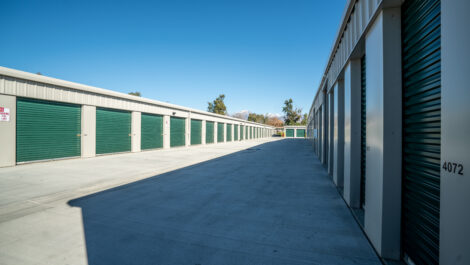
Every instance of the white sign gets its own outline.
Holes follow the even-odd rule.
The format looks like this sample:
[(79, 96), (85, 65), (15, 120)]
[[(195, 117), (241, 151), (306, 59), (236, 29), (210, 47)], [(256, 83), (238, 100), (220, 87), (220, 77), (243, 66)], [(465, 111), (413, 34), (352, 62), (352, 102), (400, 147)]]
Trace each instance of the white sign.
[(8, 122), (10, 119), (10, 109), (8, 108), (0, 107), (0, 122)]

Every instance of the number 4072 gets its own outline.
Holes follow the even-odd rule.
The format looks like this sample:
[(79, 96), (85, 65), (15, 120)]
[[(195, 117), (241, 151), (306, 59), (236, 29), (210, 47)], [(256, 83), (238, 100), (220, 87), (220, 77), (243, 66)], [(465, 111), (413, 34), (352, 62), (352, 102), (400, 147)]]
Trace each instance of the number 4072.
[(463, 175), (463, 171), (464, 169), (463, 165), (459, 163), (449, 162), (444, 162), (442, 166), (443, 169), (448, 172), (451, 173), (462, 175)]

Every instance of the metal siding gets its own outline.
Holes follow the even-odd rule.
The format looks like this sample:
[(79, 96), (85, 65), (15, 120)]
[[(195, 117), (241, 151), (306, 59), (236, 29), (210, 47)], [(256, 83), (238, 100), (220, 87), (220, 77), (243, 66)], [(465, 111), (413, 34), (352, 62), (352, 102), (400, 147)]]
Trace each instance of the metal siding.
[(160, 148), (164, 147), (163, 146), (163, 116), (159, 115), (154, 115), (145, 113), (141, 113), (141, 150)]
[(126, 111), (97, 108), (96, 113), (96, 154), (101, 154), (110, 153), (131, 151), (131, 113)]
[(200, 120), (191, 119), (191, 145), (197, 145), (202, 143), (202, 121)]
[(297, 129), (296, 132), (296, 137), (301, 137), (305, 138), (305, 129)]
[(227, 142), (229, 141), (232, 141), (232, 124), (227, 124), (227, 140), (226, 138)]
[(402, 234), (404, 255), (408, 257), (417, 265), (439, 263), (439, 230), (440, 198), (441, 102), (441, 83), (440, 0), (418, 0), (416, 1), (405, 1), (402, 7), (402, 39), (403, 87), (403, 167)]
[(186, 134), (185, 118), (171, 117), (170, 118), (170, 147), (174, 147), (183, 146), (185, 145), (185, 132)]
[(77, 105), (31, 99), (25, 99), (17, 98), (16, 144), (16, 162), (20, 162), (80, 156), (81, 152), (81, 107)]
[(364, 55), (361, 60), (361, 159), (361, 165), (360, 188), (360, 207), (363, 208), (365, 204), (365, 191), (366, 169), (366, 115), (366, 61)]
[(210, 121), (206, 121), (206, 144), (214, 143), (214, 122)]
[(217, 142), (224, 142), (224, 123), (218, 123), (217, 126)]
[(294, 129), (286, 129), (286, 137), (294, 137)]

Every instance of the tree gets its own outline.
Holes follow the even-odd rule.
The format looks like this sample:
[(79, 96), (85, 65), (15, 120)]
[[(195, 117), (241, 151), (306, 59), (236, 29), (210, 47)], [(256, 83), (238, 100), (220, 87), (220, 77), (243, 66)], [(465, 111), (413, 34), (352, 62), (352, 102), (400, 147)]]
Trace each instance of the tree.
[(301, 118), (301, 115), (302, 109), (298, 108), (294, 109), (293, 105), (293, 101), (291, 98), (287, 100), (285, 100), (284, 105), (285, 105), (282, 110), (285, 114), (285, 118), (284, 118), (286, 126), (287, 125), (294, 125), (298, 123)]
[(301, 125), (307, 125), (308, 114), (307, 116), (306, 112), (304, 115), (303, 113), (303, 119), (302, 117)]
[(208, 102), (208, 112), (217, 113), (217, 114), (226, 115), (227, 113), (226, 107), (224, 102), (225, 96), (223, 93), (212, 102)]
[(133, 92), (130, 92), (127, 94), (131, 95), (141, 97), (141, 93), (137, 91)]
[(267, 117), (266, 124), (268, 125), (276, 127), (282, 127), (284, 124), (282, 120), (281, 120), (277, 117), (269, 117), (268, 119)]
[(263, 115), (262, 114), (250, 113), (248, 117), (248, 121), (251, 121), (264, 124), (266, 119), (267, 118)]

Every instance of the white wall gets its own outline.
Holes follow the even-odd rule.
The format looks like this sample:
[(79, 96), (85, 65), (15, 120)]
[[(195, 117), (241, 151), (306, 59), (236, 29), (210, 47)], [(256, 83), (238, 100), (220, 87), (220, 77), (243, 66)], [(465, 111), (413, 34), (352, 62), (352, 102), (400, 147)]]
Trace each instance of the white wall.
[(164, 115), (163, 118), (163, 149), (169, 149), (170, 147), (170, 116), (168, 115)]
[(96, 106), (91, 106), (83, 105), (81, 115), (81, 157), (94, 157), (96, 154)]
[(0, 130), (1, 134), (0, 141), (0, 167), (11, 166), (16, 164), (16, 96), (0, 95), (0, 107), (9, 108), (10, 112), (10, 117), (9, 121), (0, 121)]
[(441, 37), (442, 45), (441, 49), (442, 67), (441, 77), (442, 81), (441, 103), (442, 110), (441, 115), (441, 163), (448, 162), (461, 163), (464, 168), (463, 175), (456, 174), (441, 170), (440, 246), (440, 264), (450, 264), (459, 265), (470, 264), (470, 205), (470, 119), (470, 89), (469, 84), (470, 62), (470, 32), (467, 27), (470, 23), (470, 1), (466, 0), (443, 0), (441, 4)]
[(346, 67), (344, 72), (345, 98), (344, 143), (344, 191), (343, 196), (350, 207), (356, 208), (360, 207), (360, 188), (361, 166), (361, 125), (361, 61), (357, 59), (349, 62)]
[(134, 152), (140, 152), (141, 150), (141, 112), (137, 112), (133, 111), (131, 115), (131, 151)]
[(382, 257), (392, 259), (400, 259), (400, 251), (401, 195), (401, 102), (401, 92), (402, 88), (401, 79), (401, 31), (400, 8), (389, 8), (384, 10), (379, 14), (366, 36), (366, 109), (367, 115), (366, 138), (367, 146), (366, 157), (367, 161), (366, 166), (365, 230), (375, 248)]

